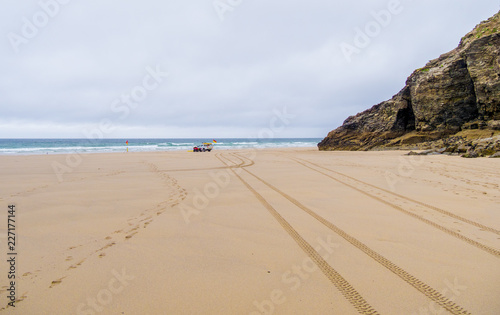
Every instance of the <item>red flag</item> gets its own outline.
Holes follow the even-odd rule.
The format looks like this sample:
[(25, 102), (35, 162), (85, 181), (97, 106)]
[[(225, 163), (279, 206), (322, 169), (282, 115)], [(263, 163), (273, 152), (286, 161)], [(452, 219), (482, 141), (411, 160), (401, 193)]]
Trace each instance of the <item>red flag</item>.
[(217, 141), (215, 140), (213, 140), (213, 143), (217, 143)]
[(127, 146), (128, 144), (128, 139), (126, 142)]

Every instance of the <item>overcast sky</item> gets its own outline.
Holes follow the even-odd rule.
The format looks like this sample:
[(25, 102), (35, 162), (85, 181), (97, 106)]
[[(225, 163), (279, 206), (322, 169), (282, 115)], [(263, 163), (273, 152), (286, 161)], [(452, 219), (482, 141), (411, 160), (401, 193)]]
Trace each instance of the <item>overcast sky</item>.
[(159, 0), (3, 0), (0, 22), (0, 138), (73, 138), (96, 137), (116, 138), (257, 137), (266, 128), (272, 129), (274, 137), (323, 137), (349, 116), (390, 98), (400, 90), (413, 70), (424, 66), (427, 61), (455, 48), (461, 38), (477, 24), (500, 10), (500, 0), (399, 0), (369, 0), (351, 1), (317, 0), (300, 1), (290, 0), (185, 0), (181, 1)]

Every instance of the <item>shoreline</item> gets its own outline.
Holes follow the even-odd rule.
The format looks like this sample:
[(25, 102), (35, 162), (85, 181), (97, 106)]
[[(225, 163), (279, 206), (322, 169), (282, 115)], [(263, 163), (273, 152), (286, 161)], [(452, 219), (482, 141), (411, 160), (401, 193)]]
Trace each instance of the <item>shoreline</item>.
[(97, 156), (112, 156), (143, 155), (162, 155), (192, 153), (200, 156), (221, 153), (248, 152), (253, 151), (259, 152), (286, 151), (307, 152), (328, 153), (338, 155), (348, 155), (354, 153), (361, 155), (367, 155), (381, 153), (400, 153), (401, 156), (420, 157), (436, 157), (461, 158), (461, 160), (468, 160), (472, 161), (477, 160), (497, 160), (488, 156), (479, 156), (476, 158), (465, 158), (457, 154), (447, 154), (439, 153), (435, 150), (413, 149), (403, 148), (405, 149), (394, 149), (394, 148), (379, 150), (358, 151), (340, 150), (320, 150), (316, 147), (313, 146), (309, 147), (295, 147), (273, 148), (241, 148), (215, 149), (211, 152), (194, 152), (187, 150), (153, 151), (140, 151), (118, 152), (87, 152), (35, 154), (0, 154), (0, 160), (10, 158), (15, 158), (32, 157), (36, 158), (49, 157), (55, 158), (80, 156), (84, 157)]
[[(141, 151), (107, 152), (79, 152), (57, 153), (33, 154), (0, 154), (0, 159), (3, 157), (18, 157), (33, 156), (37, 157), (48, 156), (55, 156), (78, 155), (108, 155), (131, 154), (159, 154), (182, 153), (190, 153), (209, 154), (213, 154), (219, 152), (244, 151), (260, 151), (267, 150), (271, 151), (276, 150), (314, 150), (319, 151), (317, 147), (312, 146), (310, 147), (294, 147), (272, 148), (268, 147), (264, 148), (235, 148), (215, 149), (211, 152), (192, 152), (192, 150), (177, 150), (155, 151)], [(390, 150), (393, 151), (399, 151), (397, 150)], [(341, 150), (336, 152), (342, 152)]]
[[(36, 140), (24, 139), (0, 139), (0, 155), (35, 155), (58, 154), (76, 154), (99, 153), (120, 153), (128, 151), (139, 152), (156, 152), (187, 151), (191, 150), (196, 146), (208, 141), (207, 139), (136, 139), (132, 140), (120, 139), (103, 139), (92, 142), (82, 139), (40, 139)], [(218, 150), (252, 148), (275, 148), (298, 147), (307, 147), (316, 146), (320, 139), (318, 138), (283, 138), (261, 139), (222, 138), (215, 142), (215, 146)]]

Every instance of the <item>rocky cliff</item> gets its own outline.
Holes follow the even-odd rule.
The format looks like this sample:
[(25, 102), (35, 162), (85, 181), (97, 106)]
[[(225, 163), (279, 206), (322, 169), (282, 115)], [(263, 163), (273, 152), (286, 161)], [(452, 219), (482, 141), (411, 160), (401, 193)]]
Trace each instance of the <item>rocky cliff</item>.
[[(483, 22), (463, 38), (457, 48), (431, 61), (424, 67), (413, 72), (407, 80), (404, 88), (390, 100), (381, 103), (365, 111), (346, 119), (343, 125), (329, 133), (327, 137), (318, 144), (319, 150), (365, 150), (414, 144), (446, 138), (465, 130), (476, 129), (500, 129), (500, 12), (487, 21)], [(493, 131), (491, 136), (497, 132)]]

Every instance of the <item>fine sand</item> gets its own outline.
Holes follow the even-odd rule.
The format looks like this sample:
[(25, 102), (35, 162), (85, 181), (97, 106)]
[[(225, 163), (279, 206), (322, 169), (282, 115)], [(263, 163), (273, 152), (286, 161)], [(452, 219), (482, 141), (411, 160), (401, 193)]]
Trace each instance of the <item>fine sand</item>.
[[(310, 149), (213, 151), (209, 153), (187, 152), (20, 156), (0, 156), (0, 314), (378, 314), (500, 314), (500, 159), (467, 159), (445, 156), (412, 157), (400, 152), (321, 152)], [(10, 292), (7, 235), (8, 207), (15, 204), (15, 307), (7, 307)]]

